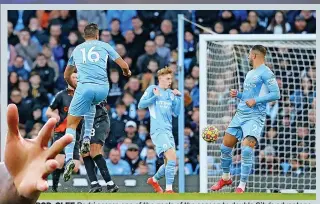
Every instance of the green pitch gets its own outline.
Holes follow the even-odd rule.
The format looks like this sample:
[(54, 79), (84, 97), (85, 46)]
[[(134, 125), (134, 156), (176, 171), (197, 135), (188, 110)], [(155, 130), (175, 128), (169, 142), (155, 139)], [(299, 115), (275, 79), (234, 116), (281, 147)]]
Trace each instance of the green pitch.
[(39, 200), (316, 200), (316, 194), (286, 194), (258, 193), (246, 193), (242, 194), (228, 193), (212, 193), (206, 194), (194, 193), (172, 194), (167, 194), (145, 193), (114, 193), (116, 194), (102, 193), (93, 194), (85, 193), (42, 193)]

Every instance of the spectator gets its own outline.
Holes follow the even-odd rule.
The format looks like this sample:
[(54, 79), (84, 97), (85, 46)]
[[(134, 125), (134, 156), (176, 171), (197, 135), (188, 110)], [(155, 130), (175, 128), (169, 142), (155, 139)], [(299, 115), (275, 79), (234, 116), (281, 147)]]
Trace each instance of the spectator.
[(110, 72), (110, 90), (108, 96), (108, 103), (112, 105), (110, 106), (113, 107), (113, 103), (114, 105), (116, 101), (119, 100), (119, 99), (123, 92), (123, 86), (121, 82), (120, 80), (119, 82), (119, 74), (118, 70), (114, 69), (111, 69)]
[(39, 50), (36, 44), (30, 40), (30, 33), (27, 29), (23, 29), (19, 34), (19, 41), (20, 41), (15, 47), (16, 50), (18, 55), (22, 56), (27, 62), (30, 67), (32, 66), (32, 64), (36, 57), (39, 52)]
[(75, 31), (71, 31), (68, 36), (68, 41), (64, 47), (64, 56), (63, 58), (65, 62), (68, 61), (71, 56), (72, 53), (76, 46), (79, 45), (79, 36), (77, 32)]
[(150, 31), (158, 31), (160, 27), (160, 25), (163, 20), (163, 18), (165, 11), (155, 10), (141, 10), (143, 11), (138, 11), (138, 15), (144, 23), (145, 29), (149, 30)]
[(165, 39), (163, 35), (160, 34), (155, 37), (156, 49), (157, 54), (164, 59), (165, 59), (165, 63), (168, 64), (169, 64), (171, 57), (171, 53), (169, 48), (164, 46), (165, 42)]
[[(56, 81), (60, 74), (60, 77), (62, 77), (63, 73), (60, 73), (59, 66), (55, 60), (54, 62), (54, 57), (52, 55), (52, 51), (49, 45), (47, 44), (46, 44), (42, 46), (42, 54), (45, 56), (48, 66), (53, 68), (55, 73), (55, 76), (54, 81)], [(37, 65), (37, 61), (35, 61), (33, 65), (33, 70)], [(63, 84), (59, 86), (61, 86), (65, 87), (67, 85), (64, 83), (61, 82), (63, 81), (58, 81)]]
[(23, 101), (29, 101), (30, 103), (31, 99), (31, 96), (29, 95), (30, 85), (28, 81), (21, 81), (20, 80), (19, 85), (18, 87), (21, 92), (21, 95), (23, 99)]
[(240, 30), (240, 34), (248, 34), (252, 33), (252, 28), (249, 22), (248, 21), (244, 21), (241, 23)]
[(144, 71), (152, 74), (152, 84), (154, 85), (156, 83), (157, 79), (157, 71), (159, 70), (159, 66), (157, 61), (152, 59), (151, 59), (148, 64), (147, 68), (148, 69)]
[(108, 28), (112, 27), (112, 23), (113, 19), (118, 19), (121, 26), (120, 30), (125, 33), (127, 31), (132, 29), (132, 18), (138, 15), (136, 10), (108, 10), (106, 14), (106, 21)]
[(145, 49), (146, 53), (145, 54), (140, 56), (137, 61), (137, 73), (139, 73), (143, 72), (149, 63), (150, 60), (153, 59), (157, 61), (159, 65), (159, 66), (163, 68), (165, 65), (165, 60), (156, 53), (156, 47), (154, 41), (150, 41), (150, 40), (145, 43)]
[(112, 38), (116, 45), (117, 44), (122, 44), (126, 41), (125, 40), (121, 32), (120, 27), (120, 21), (117, 19), (112, 19), (110, 29), (111, 27), (110, 31)]
[(133, 95), (130, 92), (126, 91), (123, 95), (122, 100), (121, 98), (122, 102), (126, 105), (126, 110), (128, 114), (128, 115), (131, 119), (135, 119), (136, 117), (136, 115), (137, 105)]
[(124, 132), (126, 122), (130, 119), (127, 115), (126, 108), (125, 104), (122, 102), (120, 102), (116, 104), (115, 112), (113, 112), (111, 116), (110, 127), (110, 134), (107, 140), (106, 141), (106, 147), (109, 149), (115, 148), (121, 139), (122, 138), (123, 138), (125, 134), (125, 130)]
[(193, 105), (195, 106), (199, 106), (199, 99), (200, 101), (199, 97), (200, 95), (199, 91), (199, 87), (197, 86), (195, 86), (195, 82), (193, 78), (191, 76), (187, 76), (185, 80), (185, 89), (187, 89), (190, 93), (191, 98), (192, 96)]
[(196, 12), (192, 10), (167, 10), (164, 14), (164, 19), (169, 20), (172, 22), (173, 30), (177, 30), (178, 26), (178, 20), (177, 16), (180, 14), (184, 15), (184, 19), (185, 18), (191, 21), (193, 20), (192, 17), (192, 15)]
[(268, 32), (274, 34), (285, 34), (289, 32), (290, 32), (291, 28), (290, 24), (287, 22), (286, 21), (284, 14), (282, 11), (277, 11), (275, 14), (275, 15), (271, 21), (270, 24), (267, 29)]
[(308, 33), (307, 30), (307, 26), (306, 28), (307, 24), (305, 18), (302, 16), (297, 16), (295, 19), (294, 25), (292, 27), (292, 32), (296, 34), (304, 34)]
[(134, 121), (130, 120), (132, 121), (128, 121), (125, 126), (126, 137), (131, 139), (133, 143), (139, 146), (139, 149), (142, 149), (143, 145), (143, 141), (140, 138), (137, 132), (137, 125)]
[(196, 46), (197, 42), (195, 41), (193, 33), (189, 31), (186, 31), (184, 37), (184, 63), (186, 71), (187, 72), (189, 71), (192, 58), (196, 56)]
[(115, 43), (112, 38), (110, 31), (106, 30), (102, 30), (100, 36), (100, 40), (107, 43), (113, 47), (114, 49), (115, 47)]
[[(154, 85), (156, 82), (155, 77), (152, 73), (151, 70), (150, 72), (144, 73), (142, 74), (141, 79), (141, 83), (142, 91), (145, 91), (150, 85)], [(149, 69), (149, 65), (151, 67), (150, 65), (153, 63), (151, 59), (148, 66)]]
[(34, 70), (35, 72), (39, 74), (40, 78), (41, 78), (42, 84), (44, 87), (48, 92), (53, 94), (54, 92), (54, 81), (55, 73), (53, 68), (48, 66), (46, 59), (46, 58), (43, 54), (39, 54), (37, 57), (37, 64)]
[(220, 34), (224, 34), (225, 32), (223, 23), (221, 21), (217, 21), (214, 25), (213, 30), (215, 33)]
[(44, 123), (44, 121), (42, 121), (42, 110), (41, 106), (37, 105), (36, 105), (33, 107), (32, 118), (29, 118), (31, 119), (26, 121), (25, 129), (27, 134), (30, 132), (36, 123), (39, 123), (43, 125)]
[(173, 29), (172, 22), (169, 20), (163, 20), (161, 24), (161, 31), (160, 33), (164, 36), (165, 40), (165, 46), (169, 48), (172, 50), (176, 49), (178, 45), (177, 38), (177, 34)]
[(298, 112), (298, 114), (301, 114), (303, 110), (307, 109), (312, 102), (316, 94), (317, 93), (313, 91), (312, 82), (310, 78), (306, 77), (305, 77), (301, 79), (301, 89), (299, 90), (295, 90), (293, 94), (290, 96), (290, 100), (295, 106), (295, 108)]
[(29, 80), (30, 82), (30, 87), (29, 94), (31, 97), (33, 101), (33, 104), (39, 104), (43, 107), (48, 106), (49, 104), (49, 100), (47, 96), (47, 90), (42, 86), (40, 75), (36, 72), (32, 72)]
[(14, 30), (17, 32), (22, 30), (26, 28), (27, 28), (31, 18), (34, 17), (35, 17), (35, 11), (27, 10), (9, 10), (8, 13), (8, 19), (11, 23), (12, 22)]
[(8, 71), (9, 73), (13, 72), (17, 73), (20, 79), (24, 80), (28, 80), (29, 76), (29, 72), (25, 69), (24, 64), (24, 59), (23, 57), (18, 55), (15, 59), (14, 62), (13, 66), (9, 67)]
[(17, 89), (19, 84), (19, 77), (17, 73), (15, 72), (10, 72), (8, 78), (8, 93), (10, 93), (13, 89)]
[(133, 31), (135, 36), (135, 41), (137, 46), (136, 47), (137, 56), (139, 56), (144, 53), (144, 46), (147, 40), (149, 40), (150, 37), (148, 33), (142, 26), (143, 26), (143, 22), (141, 20), (138, 16), (136, 16), (132, 18)]
[(68, 10), (60, 10), (60, 14), (59, 18), (53, 19), (51, 21), (52, 24), (59, 24), (61, 26), (61, 30), (63, 38), (64, 39), (60, 39), (63, 43), (64, 41), (68, 35), (70, 31), (75, 29), (76, 27), (76, 19), (71, 16)]
[(145, 142), (146, 139), (149, 133), (146, 126), (144, 125), (139, 125), (138, 132), (139, 137), (143, 143), (144, 142)]
[(194, 79), (195, 85), (199, 85), (199, 64), (198, 66), (197, 64), (193, 66), (190, 73), (191, 77)]
[(77, 29), (78, 27), (79, 37), (79, 44), (83, 43), (84, 41), (84, 37), (83, 39), (84, 33), (84, 29), (87, 24), (88, 26), (88, 21), (84, 20), (80, 20), (79, 22), (78, 20), (78, 25)]
[(36, 13), (36, 15), (39, 20), (40, 24), (43, 29), (47, 29), (49, 25), (50, 20), (57, 18), (60, 16), (60, 11), (58, 10), (37, 10)]
[(250, 11), (248, 15), (248, 21), (249, 21), (252, 28), (252, 33), (255, 34), (261, 34), (265, 33), (265, 28), (263, 26), (259, 25), (259, 21), (257, 12), (255, 11)]
[(13, 103), (17, 106), (19, 115), (19, 123), (24, 124), (25, 124), (27, 120), (31, 119), (31, 112), (30, 112), (32, 105), (30, 102), (31, 101), (26, 101), (26, 102), (21, 99), (23, 99), (21, 95), (21, 91), (18, 89), (13, 89), (11, 92), (10, 96), (9, 103)]
[(146, 159), (148, 151), (148, 149), (155, 149), (155, 147), (150, 137), (149, 137), (147, 138), (146, 138), (144, 147), (141, 151), (140, 154), (140, 158), (144, 160)]
[(12, 22), (8, 21), (7, 23), (8, 35), (8, 44), (12, 45), (13, 46), (17, 45), (19, 43), (19, 39), (15, 33), (14, 32), (13, 26)]
[(210, 27), (218, 20), (218, 16), (219, 12), (218, 10), (196, 10), (195, 13), (196, 23), (197, 23), (205, 27)]
[(128, 145), (128, 149), (126, 153), (125, 160), (129, 163), (132, 175), (133, 175), (138, 167), (139, 163), (141, 160), (141, 158), (139, 156), (139, 149), (138, 145), (133, 143), (133, 144)]
[(59, 40), (64, 42), (64, 38), (63, 40), (64, 37), (62, 35), (61, 25), (59, 24), (51, 24), (50, 27), (50, 37), (53, 37)]
[(148, 166), (144, 161), (140, 161), (138, 165), (138, 167), (135, 171), (134, 175), (149, 175), (148, 172), (149, 174)]
[(31, 40), (38, 45), (39, 48), (37, 49), (41, 50), (43, 45), (49, 41), (48, 38), (48, 37), (45, 32), (40, 26), (40, 24), (38, 18), (34, 17), (30, 19), (29, 28), (31, 36)]
[(111, 176), (122, 175), (131, 175), (132, 173), (129, 165), (127, 161), (121, 159), (119, 150), (115, 149), (112, 149), (109, 154), (109, 159), (106, 160), (107, 165), (109, 172)]
[(141, 98), (143, 94), (140, 90), (140, 82), (138, 78), (139, 77), (133, 76), (131, 77), (130, 77), (129, 81), (126, 86), (126, 91), (130, 92), (134, 97), (135, 101), (140, 101), (140, 97)]
[(302, 10), (300, 13), (300, 15), (305, 19), (307, 26), (306, 24), (306, 29), (307, 33), (316, 33), (316, 20), (311, 10)]
[(136, 122), (137, 120), (137, 124), (140, 128), (141, 124), (142, 126), (146, 126), (148, 131), (150, 128), (150, 121), (148, 115), (147, 117), (147, 113), (146, 109), (138, 109), (137, 112), (137, 117)]
[(228, 10), (225, 10), (221, 12), (221, 15), (219, 19), (223, 25), (224, 29), (224, 33), (229, 33), (230, 30), (237, 27), (238, 23), (238, 22), (235, 16), (232, 11)]
[(65, 63), (63, 59), (64, 55), (64, 51), (60, 43), (59, 39), (52, 36), (49, 39), (49, 46), (52, 50), (53, 55), (55, 62), (59, 65), (59, 69), (60, 73), (64, 73)]
[(154, 175), (156, 173), (157, 161), (157, 156), (155, 150), (153, 148), (149, 148), (147, 151), (147, 155), (145, 161), (146, 165), (147, 163), (148, 169), (148, 175)]
[(76, 14), (77, 16), (77, 21), (84, 20), (88, 22), (96, 23), (100, 29), (105, 30), (108, 28), (107, 19), (106, 20), (106, 15), (105, 11), (101, 10), (77, 10)]
[(123, 142), (121, 144), (119, 143), (120, 144), (118, 149), (119, 149), (121, 154), (121, 158), (124, 158), (127, 150), (128, 150), (128, 146), (133, 143), (132, 142), (131, 138), (124, 138)]

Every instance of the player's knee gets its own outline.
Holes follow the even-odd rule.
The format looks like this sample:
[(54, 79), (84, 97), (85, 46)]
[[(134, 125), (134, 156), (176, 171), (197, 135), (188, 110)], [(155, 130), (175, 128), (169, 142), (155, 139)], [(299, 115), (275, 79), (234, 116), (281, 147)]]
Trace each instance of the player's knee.
[(102, 150), (102, 146), (99, 144), (91, 144), (90, 147), (90, 156), (93, 158), (102, 153), (101, 150)]
[(248, 146), (242, 146), (241, 151), (242, 161), (245, 163), (252, 163), (253, 161), (253, 155), (254, 149), (252, 147)]
[(223, 138), (223, 145), (230, 148), (233, 148), (237, 142), (238, 141), (236, 137), (227, 133), (226, 133), (224, 137)]
[(176, 153), (174, 149), (172, 148), (170, 148), (170, 149), (166, 151), (165, 156), (167, 161), (171, 160), (172, 161), (176, 161)]
[(242, 146), (248, 146), (252, 148), (253, 149), (255, 148), (257, 141), (255, 137), (251, 136), (247, 136), (244, 140), (243, 139)]

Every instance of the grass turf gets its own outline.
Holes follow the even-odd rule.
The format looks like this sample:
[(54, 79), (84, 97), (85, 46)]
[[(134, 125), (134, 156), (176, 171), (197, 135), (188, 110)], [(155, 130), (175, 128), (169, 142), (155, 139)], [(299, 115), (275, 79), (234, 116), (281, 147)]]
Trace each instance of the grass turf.
[(172, 194), (167, 194), (145, 193), (116, 193), (112, 194), (108, 193), (98, 193), (94, 194), (84, 193), (42, 193), (39, 200), (261, 200), (316, 200), (316, 194), (284, 194), (276, 193), (278, 194), (268, 193), (246, 193), (242, 194), (228, 193), (210, 193), (206, 194), (194, 193)]

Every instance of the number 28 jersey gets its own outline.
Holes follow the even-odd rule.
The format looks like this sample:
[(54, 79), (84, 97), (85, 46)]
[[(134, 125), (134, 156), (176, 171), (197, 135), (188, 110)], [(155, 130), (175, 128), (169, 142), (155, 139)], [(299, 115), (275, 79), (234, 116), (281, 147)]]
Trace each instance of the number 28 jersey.
[(76, 66), (78, 75), (78, 82), (83, 83), (91, 83), (104, 85), (108, 85), (107, 66), (107, 62), (109, 57), (114, 61), (120, 57), (118, 53), (107, 43), (97, 40), (91, 40), (83, 43), (79, 45), (74, 49), (70, 58), (67, 64), (71, 66)]

